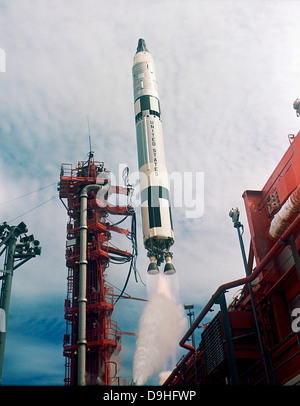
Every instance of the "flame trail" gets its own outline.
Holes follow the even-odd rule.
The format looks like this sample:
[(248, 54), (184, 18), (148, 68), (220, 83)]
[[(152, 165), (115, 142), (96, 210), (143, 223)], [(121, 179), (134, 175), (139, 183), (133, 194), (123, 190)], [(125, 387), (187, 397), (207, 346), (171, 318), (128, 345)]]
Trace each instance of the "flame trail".
[(145, 307), (142, 315), (140, 321), (138, 337), (136, 344), (136, 349), (133, 362), (133, 381), (138, 385), (144, 385), (151, 376), (165, 368), (168, 361), (171, 357), (175, 355), (176, 348), (183, 332), (186, 327), (186, 317), (182, 305), (178, 304), (171, 288), (171, 280), (175, 277), (166, 276), (159, 274), (158, 277), (151, 276), (151, 282), (156, 279), (156, 284), (150, 293), (149, 297), (149, 301)]

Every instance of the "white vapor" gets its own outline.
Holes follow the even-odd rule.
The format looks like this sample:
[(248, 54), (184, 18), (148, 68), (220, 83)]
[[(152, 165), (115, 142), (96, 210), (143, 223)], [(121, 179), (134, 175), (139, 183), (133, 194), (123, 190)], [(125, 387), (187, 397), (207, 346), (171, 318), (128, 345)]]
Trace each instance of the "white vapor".
[[(133, 381), (138, 385), (144, 385), (151, 376), (165, 368), (168, 361), (176, 355), (176, 348), (184, 330), (185, 330), (187, 322), (183, 308), (176, 300), (176, 291), (173, 293), (172, 284), (172, 279), (176, 277), (164, 276), (159, 273), (157, 283), (149, 297), (149, 300), (144, 310), (140, 320), (138, 338), (136, 344), (136, 349), (133, 361)], [(152, 276), (152, 280), (157, 278)]]
[(168, 370), (170, 371), (163, 371), (159, 373), (159, 385), (163, 385), (163, 384), (172, 372), (172, 370)]

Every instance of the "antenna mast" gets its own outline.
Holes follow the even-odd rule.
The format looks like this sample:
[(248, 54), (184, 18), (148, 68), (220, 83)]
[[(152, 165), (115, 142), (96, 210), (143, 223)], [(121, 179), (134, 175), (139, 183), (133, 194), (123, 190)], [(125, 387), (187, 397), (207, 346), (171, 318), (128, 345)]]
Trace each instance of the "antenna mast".
[(93, 156), (92, 155), (92, 151), (91, 140), (90, 128), (89, 121), (89, 116), (87, 116), (88, 131), (89, 141), (89, 157)]

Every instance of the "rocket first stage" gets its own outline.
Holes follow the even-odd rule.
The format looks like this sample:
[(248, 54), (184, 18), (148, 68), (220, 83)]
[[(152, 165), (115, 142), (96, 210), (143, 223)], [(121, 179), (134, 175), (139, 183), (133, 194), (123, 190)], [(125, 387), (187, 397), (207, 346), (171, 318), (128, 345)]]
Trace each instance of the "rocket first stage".
[(168, 175), (165, 160), (164, 144), (162, 126), (160, 104), (155, 70), (154, 61), (146, 46), (144, 39), (139, 39), (137, 51), (134, 57), (132, 73), (133, 77), (134, 100), (136, 131), (140, 181), (142, 216), (144, 245), (147, 250), (150, 261), (148, 273), (153, 275), (159, 272), (158, 267), (165, 259), (166, 263), (163, 273), (170, 275), (175, 273), (175, 269), (171, 261), (173, 255), (169, 250), (174, 242), (174, 237), (170, 203)]

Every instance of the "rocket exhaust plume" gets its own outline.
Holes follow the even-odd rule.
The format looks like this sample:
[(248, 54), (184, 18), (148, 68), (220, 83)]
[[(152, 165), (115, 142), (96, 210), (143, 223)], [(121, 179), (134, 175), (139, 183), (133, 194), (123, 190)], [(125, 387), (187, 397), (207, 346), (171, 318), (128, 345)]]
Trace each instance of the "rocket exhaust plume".
[(138, 385), (144, 385), (152, 375), (161, 371), (166, 368), (169, 360), (176, 356), (176, 349), (181, 336), (186, 328), (187, 323), (184, 311), (183, 306), (178, 303), (175, 296), (172, 292), (177, 291), (171, 285), (170, 277), (159, 274), (155, 277), (149, 279), (157, 279), (156, 285), (149, 294), (149, 301), (146, 305), (140, 320), (138, 336), (133, 363), (133, 381)]

